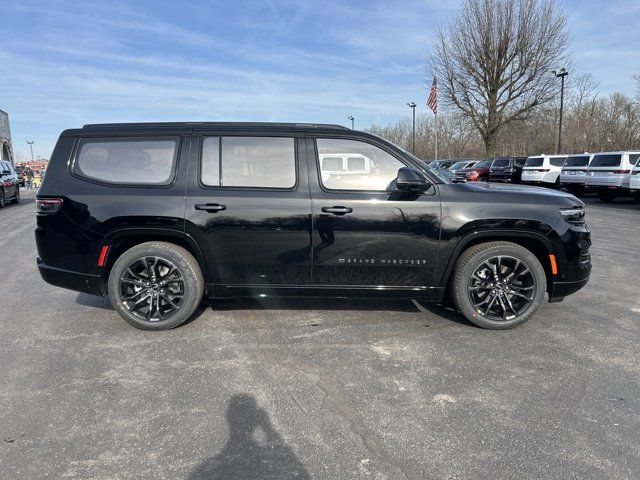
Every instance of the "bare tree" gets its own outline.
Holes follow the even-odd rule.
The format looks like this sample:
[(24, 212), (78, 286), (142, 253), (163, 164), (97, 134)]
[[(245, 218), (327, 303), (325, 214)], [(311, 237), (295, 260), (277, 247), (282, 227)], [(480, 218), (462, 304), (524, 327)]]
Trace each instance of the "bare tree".
[(537, 107), (550, 101), (558, 91), (557, 79), (550, 72), (556, 66), (566, 66), (566, 51), (568, 40), (564, 15), (554, 4), (553, 0), (465, 0), (462, 9), (444, 29), (439, 30), (435, 44), (430, 56), (430, 68), (437, 76), (443, 89), (446, 103), (455, 106), (468, 116), (482, 138), (487, 156), (494, 156), (496, 138), (501, 128), (512, 121), (523, 120)]

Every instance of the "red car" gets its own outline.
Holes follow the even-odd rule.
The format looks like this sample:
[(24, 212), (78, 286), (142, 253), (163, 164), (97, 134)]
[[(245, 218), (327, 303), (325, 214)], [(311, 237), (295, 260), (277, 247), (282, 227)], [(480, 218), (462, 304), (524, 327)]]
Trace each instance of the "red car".
[(474, 165), (473, 167), (462, 169), (455, 172), (458, 177), (465, 178), (469, 181), (488, 181), (489, 179), (490, 168), (493, 160), (482, 160)]

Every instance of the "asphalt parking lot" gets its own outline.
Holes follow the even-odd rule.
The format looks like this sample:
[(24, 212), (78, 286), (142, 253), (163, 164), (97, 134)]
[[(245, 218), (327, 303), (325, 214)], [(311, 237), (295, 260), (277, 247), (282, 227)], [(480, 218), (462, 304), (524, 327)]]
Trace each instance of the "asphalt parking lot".
[(240, 300), (220, 302), (203, 310), (197, 319), (173, 331), (156, 333), (134, 330), (112, 310), (107, 300), (50, 287), (41, 280), (35, 266), (33, 191), (24, 193), (23, 204), (0, 210), (0, 396), (0, 479), (67, 478), (75, 479), (344, 478), (637, 478), (640, 471), (640, 204), (619, 200), (609, 206), (589, 198), (587, 216), (593, 235), (593, 274), (588, 287), (560, 304), (546, 304), (530, 323), (511, 331), (484, 331), (444, 308), (402, 301), (301, 299), (260, 301)]

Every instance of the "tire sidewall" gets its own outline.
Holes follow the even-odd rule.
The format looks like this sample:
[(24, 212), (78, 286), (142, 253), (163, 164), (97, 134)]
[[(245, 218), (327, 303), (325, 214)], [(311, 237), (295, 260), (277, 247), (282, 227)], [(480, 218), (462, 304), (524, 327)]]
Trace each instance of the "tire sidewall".
[[(151, 243), (139, 245), (130, 249), (120, 256), (113, 266), (109, 275), (108, 286), (109, 296), (113, 307), (128, 323), (137, 328), (147, 330), (164, 330), (174, 328), (187, 321), (198, 307), (202, 298), (204, 287), (202, 275), (194, 259), (186, 250), (171, 244)], [(140, 319), (133, 314), (123, 305), (120, 290), (119, 280), (126, 267), (132, 262), (144, 256), (154, 256), (166, 259), (174, 264), (183, 275), (185, 292), (184, 301), (179, 311), (166, 320), (151, 322)]]
[[(493, 246), (479, 252), (472, 257), (456, 275), (454, 282), (457, 290), (455, 294), (457, 307), (464, 316), (478, 326), (491, 329), (509, 329), (525, 323), (538, 309), (544, 300), (546, 289), (546, 275), (542, 266), (534, 254), (524, 248), (517, 245)], [(495, 321), (481, 315), (473, 306), (468, 294), (468, 285), (472, 275), (482, 262), (498, 255), (512, 256), (526, 263), (532, 271), (536, 284), (536, 292), (532, 303), (526, 312), (514, 319), (507, 321)]]

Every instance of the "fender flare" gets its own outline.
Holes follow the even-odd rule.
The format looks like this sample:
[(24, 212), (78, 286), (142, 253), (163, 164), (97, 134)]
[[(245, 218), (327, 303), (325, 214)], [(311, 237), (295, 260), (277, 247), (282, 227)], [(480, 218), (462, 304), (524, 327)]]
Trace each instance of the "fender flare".
[[(171, 238), (179, 239), (185, 242), (190, 248), (191, 252), (200, 266), (205, 282), (209, 282), (210, 275), (209, 266), (198, 243), (190, 235), (183, 231), (154, 228), (155, 227), (143, 228), (139, 227), (129, 228), (126, 227), (122, 228), (117, 228), (109, 232), (102, 240), (102, 245), (106, 245), (110, 247), (121, 239), (136, 237), (158, 237), (159, 241), (170, 241)], [(111, 248), (108, 249), (105, 260), (108, 264), (111, 252)], [(98, 266), (100, 275), (104, 276), (104, 269)]]
[(485, 238), (489, 241), (494, 240), (507, 240), (510, 238), (525, 238), (536, 241), (542, 244), (550, 254), (556, 254), (556, 251), (550, 239), (541, 233), (529, 230), (507, 230), (494, 229), (490, 230), (477, 230), (466, 234), (459, 240), (454, 249), (442, 274), (440, 284), (445, 287), (448, 285), (454, 267), (458, 259), (464, 250), (472, 243), (478, 243), (477, 241)]

